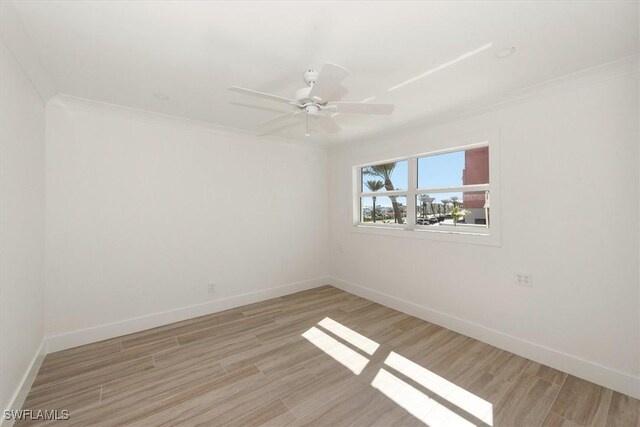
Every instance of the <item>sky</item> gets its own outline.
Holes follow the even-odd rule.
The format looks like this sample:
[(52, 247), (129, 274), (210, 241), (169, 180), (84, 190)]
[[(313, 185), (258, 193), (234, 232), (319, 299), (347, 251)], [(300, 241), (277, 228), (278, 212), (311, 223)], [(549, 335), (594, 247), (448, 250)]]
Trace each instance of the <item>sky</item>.
[[(461, 186), (465, 159), (464, 151), (460, 151), (433, 156), (418, 158), (418, 188), (426, 188)], [(408, 185), (408, 161), (402, 161), (397, 163), (391, 177), (395, 189), (406, 190)], [(429, 195), (436, 198), (436, 202), (444, 199), (448, 199), (452, 196), (458, 196), (462, 201), (462, 192), (456, 193), (433, 193)], [(376, 199), (376, 205), (387, 206), (391, 206), (391, 202), (389, 198), (384, 196), (385, 189), (377, 191), (381, 194)], [(364, 175), (363, 178), (363, 191), (369, 191), (366, 186), (366, 181), (371, 180), (377, 180), (377, 177)], [(364, 206), (371, 206), (373, 201), (369, 198), (364, 198), (363, 203)], [(406, 198), (402, 197), (399, 202), (406, 204)]]

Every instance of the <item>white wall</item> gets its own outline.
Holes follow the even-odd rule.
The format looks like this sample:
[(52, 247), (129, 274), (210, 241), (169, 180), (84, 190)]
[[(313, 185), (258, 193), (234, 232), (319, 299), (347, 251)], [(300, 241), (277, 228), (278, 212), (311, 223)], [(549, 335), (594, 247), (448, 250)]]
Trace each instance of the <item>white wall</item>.
[[(327, 150), (325, 146), (296, 143), (221, 130), (178, 119), (65, 97), (57, 97), (47, 105), (47, 145), (46, 168), (47, 190), (47, 291), (46, 334), (52, 336), (133, 320), (132, 329), (148, 327), (154, 323), (136, 322), (137, 318), (250, 293), (267, 297), (274, 288), (304, 281), (310, 286), (319, 285), (314, 279), (326, 277), (328, 272)], [(216, 283), (216, 294), (207, 294), (207, 283)], [(155, 323), (162, 323), (176, 318), (160, 316)], [(130, 330), (126, 328), (106, 331), (107, 335)], [(88, 334), (85, 341), (105, 336)], [(190, 318), (196, 312), (187, 310), (182, 313)], [(220, 309), (205, 304), (202, 310)]]
[(44, 311), (44, 278), (45, 174), (45, 103), (3, 41), (0, 56), (0, 171), (0, 403), (0, 408), (7, 408), (15, 399), (24, 377), (33, 361), (37, 358), (44, 335), (43, 315)]
[[(484, 340), (488, 340), (632, 394), (639, 395), (640, 354), (638, 162), (639, 141), (638, 68), (595, 83), (581, 75), (565, 88), (556, 88), (544, 97), (532, 97), (529, 101), (439, 125), (416, 127), (406, 131), (332, 147), (330, 154), (331, 174), (331, 271), (340, 286), (403, 307)], [(495, 130), (500, 132), (500, 169), (502, 210), (501, 247), (496, 247), (357, 233), (352, 232), (352, 165), (428, 151), (439, 141)], [(514, 273), (520, 271), (533, 273), (533, 288), (514, 286)], [(580, 80), (589, 84), (575, 87)]]

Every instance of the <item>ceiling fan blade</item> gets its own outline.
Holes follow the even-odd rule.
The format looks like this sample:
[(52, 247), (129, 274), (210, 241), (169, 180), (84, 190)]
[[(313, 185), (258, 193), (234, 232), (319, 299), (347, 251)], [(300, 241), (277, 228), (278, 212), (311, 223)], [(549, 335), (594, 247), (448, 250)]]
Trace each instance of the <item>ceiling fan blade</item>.
[(234, 86), (228, 89), (234, 92), (255, 96), (275, 101), (280, 102), (297, 105), (299, 104), (294, 100), (279, 96), (253, 90)]
[(266, 130), (262, 132), (257, 134), (258, 137), (271, 135), (276, 133), (280, 131), (291, 127), (296, 125), (300, 125), (302, 123), (300, 122), (290, 122), (278, 127), (276, 127), (272, 129)]
[(277, 113), (284, 114), (286, 111), (279, 107), (277, 108), (271, 108), (262, 106), (238, 102), (230, 102), (229, 104), (236, 106), (238, 106), (255, 109), (265, 111)]
[(335, 120), (330, 117), (322, 115), (317, 115), (316, 119), (318, 123), (326, 132), (331, 134), (340, 132), (341, 128)]
[(313, 85), (308, 98), (317, 102), (327, 102), (335, 92), (339, 89), (341, 82), (345, 79), (349, 72), (347, 69), (332, 63), (326, 63), (319, 74), (317, 81)]
[(332, 111), (340, 113), (355, 114), (389, 115), (393, 112), (395, 105), (391, 104), (375, 104), (352, 102), (332, 102), (326, 106)]
[(338, 101), (344, 98), (348, 91), (349, 90), (342, 85), (339, 85), (336, 90), (335, 90), (331, 96), (331, 99)]
[(288, 113), (281, 115), (258, 124), (259, 127), (262, 127), (270, 125), (281, 122), (289, 118), (297, 115), (302, 113), (304, 111), (302, 110), (295, 110)]

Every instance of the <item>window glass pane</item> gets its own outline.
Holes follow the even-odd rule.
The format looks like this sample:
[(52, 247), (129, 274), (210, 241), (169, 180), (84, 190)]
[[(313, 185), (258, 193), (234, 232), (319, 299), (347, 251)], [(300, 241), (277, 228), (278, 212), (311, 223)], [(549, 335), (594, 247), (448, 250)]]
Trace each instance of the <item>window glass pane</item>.
[(471, 149), (418, 158), (417, 166), (418, 170), (418, 188), (436, 188), (489, 183), (489, 151), (488, 147)]
[(360, 203), (360, 222), (372, 224), (374, 223), (387, 224), (406, 224), (406, 196), (397, 196), (393, 197), (385, 196), (378, 196), (374, 197), (362, 197)]
[(364, 167), (361, 169), (362, 177), (362, 192), (384, 192), (394, 190), (406, 190), (408, 187), (408, 160), (393, 162)]
[(416, 225), (422, 225), (435, 226), (444, 225), (467, 226), (480, 226), (489, 227), (490, 204), (489, 191), (476, 191), (474, 192), (436, 193), (424, 194), (418, 194), (416, 197)]

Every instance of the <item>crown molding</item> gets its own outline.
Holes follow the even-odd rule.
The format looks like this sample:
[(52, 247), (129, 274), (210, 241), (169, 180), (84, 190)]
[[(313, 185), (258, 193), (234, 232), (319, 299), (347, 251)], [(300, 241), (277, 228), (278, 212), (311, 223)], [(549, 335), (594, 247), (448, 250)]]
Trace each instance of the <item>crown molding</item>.
[(255, 132), (221, 125), (210, 122), (204, 122), (132, 107), (115, 104), (63, 94), (58, 94), (48, 101), (47, 108), (59, 108), (70, 111), (80, 111), (132, 120), (152, 124), (181, 128), (202, 130), (223, 136), (253, 138), (285, 145), (311, 147), (318, 146), (325, 147), (327, 143), (311, 144), (293, 139), (284, 138), (276, 135), (268, 135), (258, 136)]

